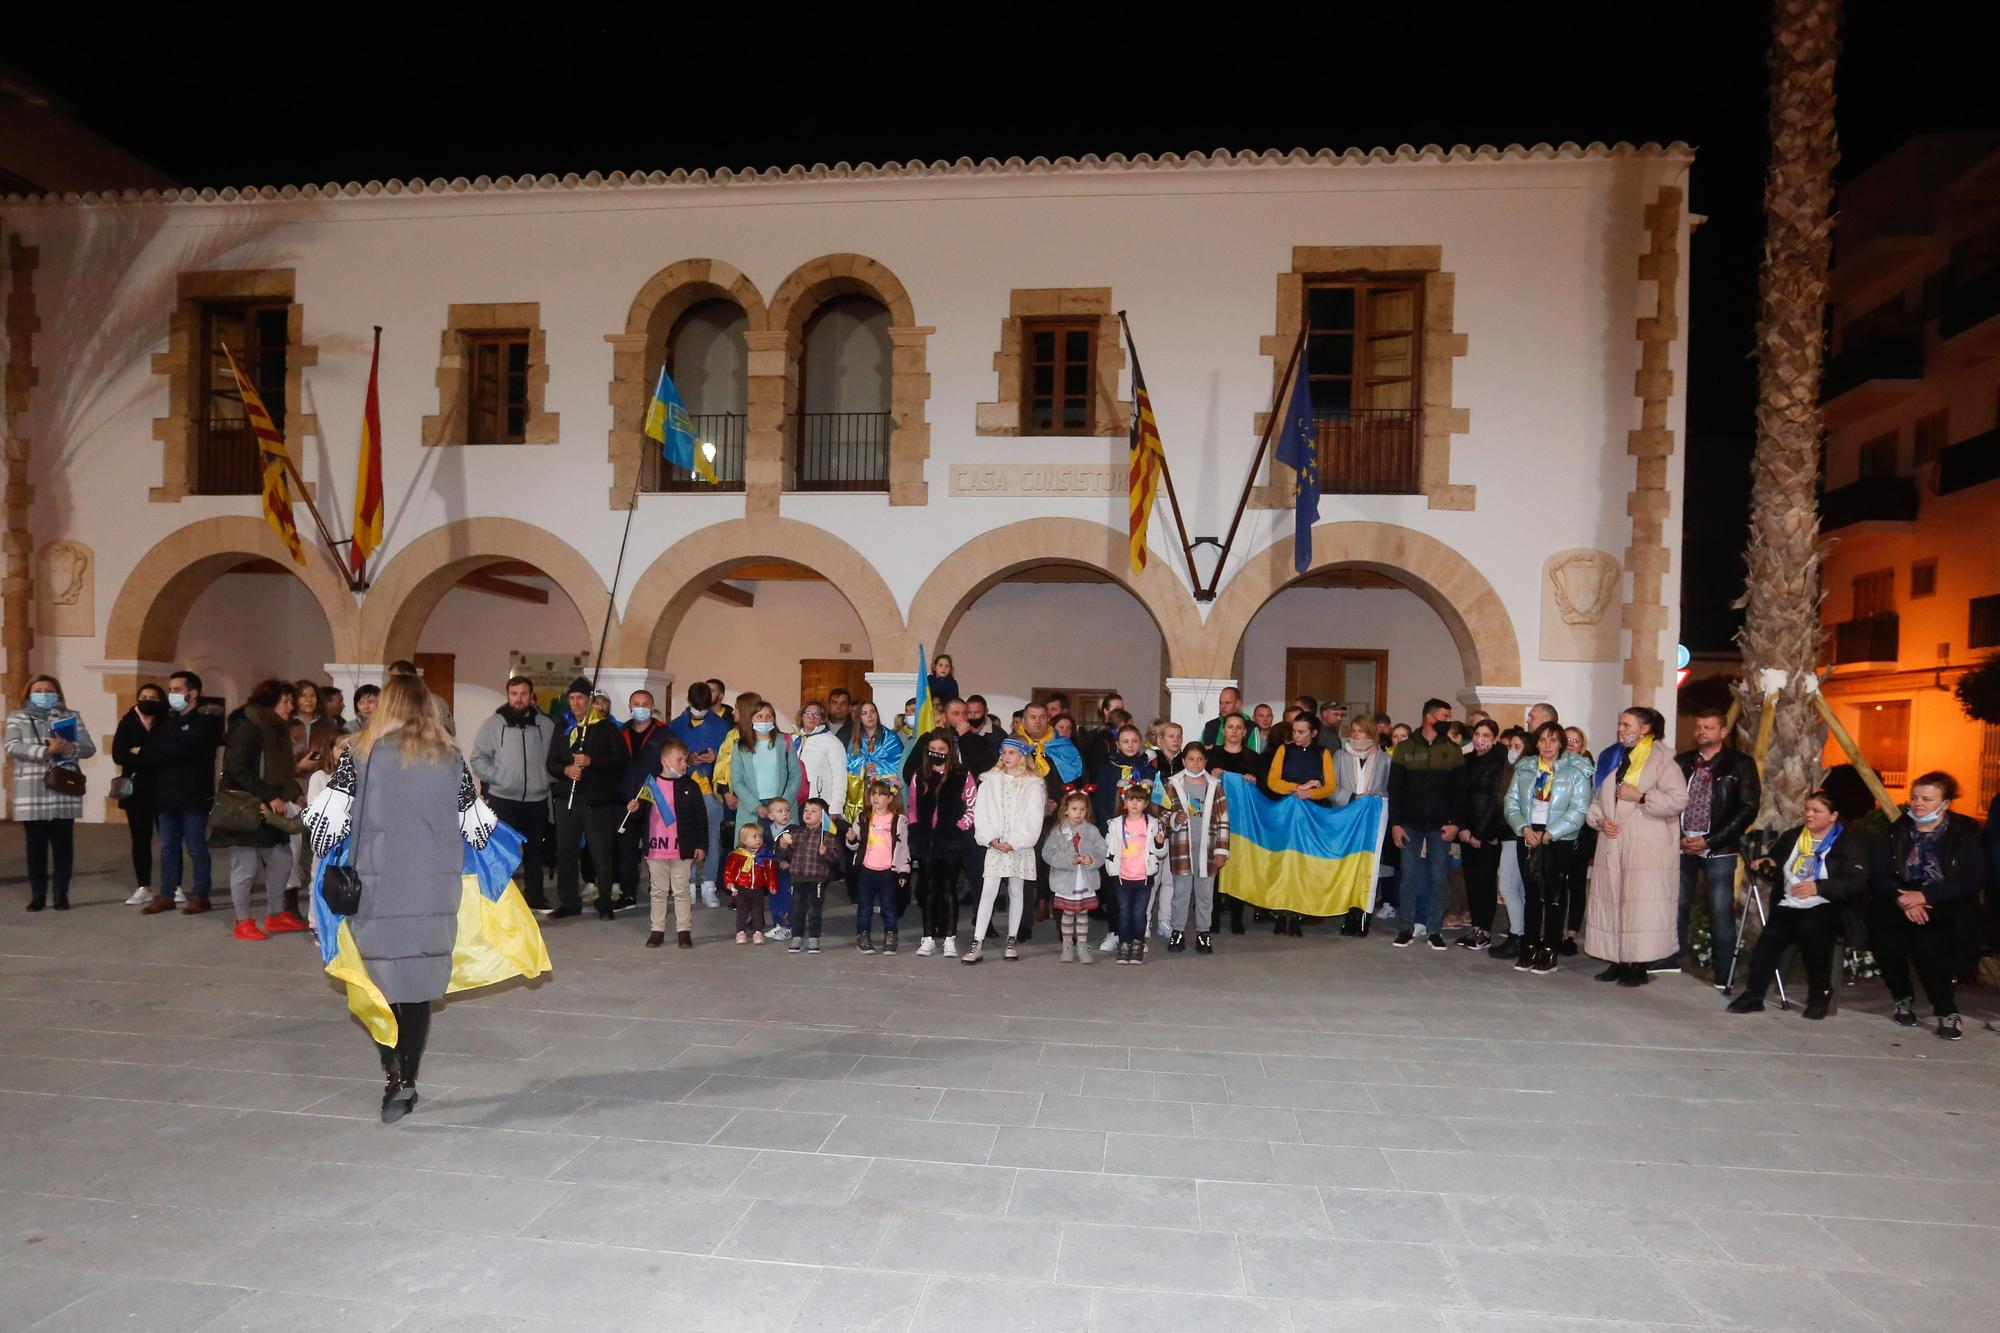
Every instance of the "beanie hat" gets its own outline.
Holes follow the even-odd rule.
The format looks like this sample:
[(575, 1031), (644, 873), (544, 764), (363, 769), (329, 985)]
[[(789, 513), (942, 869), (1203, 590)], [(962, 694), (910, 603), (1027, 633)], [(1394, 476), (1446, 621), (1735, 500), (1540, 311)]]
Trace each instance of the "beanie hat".
[(567, 688), (566, 694), (581, 694), (588, 696), (593, 695), (593, 685), (589, 679), (579, 676), (572, 681)]

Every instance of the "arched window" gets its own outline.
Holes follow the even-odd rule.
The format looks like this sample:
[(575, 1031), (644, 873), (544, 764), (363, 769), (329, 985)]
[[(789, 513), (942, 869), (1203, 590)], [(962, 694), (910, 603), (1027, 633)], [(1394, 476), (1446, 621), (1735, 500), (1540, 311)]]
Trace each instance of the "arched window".
[[(721, 490), (742, 490), (748, 387), (746, 333), (749, 321), (743, 309), (731, 300), (713, 299), (693, 305), (676, 322), (665, 347), (667, 371), (695, 425), (698, 442), (715, 447), (713, 461)], [(658, 445), (648, 439), (642, 476), (648, 491), (704, 491), (711, 488), (680, 469), (664, 464)]]
[(884, 491), (888, 490), (891, 386), (890, 312), (879, 302), (866, 296), (846, 295), (828, 300), (815, 311), (805, 328), (797, 428), (796, 489), (824, 491)]

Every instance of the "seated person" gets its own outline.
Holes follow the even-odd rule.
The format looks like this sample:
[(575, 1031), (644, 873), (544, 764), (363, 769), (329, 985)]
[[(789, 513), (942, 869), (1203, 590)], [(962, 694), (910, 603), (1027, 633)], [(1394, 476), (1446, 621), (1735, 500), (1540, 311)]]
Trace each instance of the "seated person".
[[(1763, 1011), (1763, 999), (1787, 946), (1797, 942), (1803, 954), (1810, 989), (1803, 1016), (1814, 1020), (1825, 1019), (1832, 987), (1832, 951), (1836, 928), (1845, 925), (1849, 941), (1858, 945), (1866, 941), (1859, 911), (1868, 876), (1868, 855), (1860, 838), (1847, 833), (1825, 791), (1817, 791), (1806, 800), (1802, 826), (1781, 836), (1771, 855), (1750, 867), (1776, 886), (1766, 922), (1751, 958), (1748, 980), (1742, 993), (1726, 1006), (1733, 1014)], [(1729, 960), (1716, 960), (1719, 975), (1728, 975)]]

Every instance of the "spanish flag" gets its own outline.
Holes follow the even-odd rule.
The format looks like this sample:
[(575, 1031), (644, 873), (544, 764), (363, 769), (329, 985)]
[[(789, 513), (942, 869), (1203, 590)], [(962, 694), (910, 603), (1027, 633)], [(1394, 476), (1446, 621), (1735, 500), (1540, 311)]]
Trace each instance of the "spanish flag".
[(1223, 886), (1230, 895), (1260, 907), (1320, 917), (1336, 916), (1354, 908), (1373, 909), (1381, 842), (1386, 828), (1387, 800), (1379, 796), (1357, 795), (1344, 806), (1330, 808), (1300, 799), (1273, 799), (1240, 774), (1221, 774), (1230, 814), (1230, 853)]
[(367, 559), (382, 543), (384, 498), (382, 463), (382, 434), (378, 387), (380, 327), (375, 330), (375, 345), (365, 399), (364, 415), (357, 467), (355, 510), (350, 549), (351, 570), (357, 579), (362, 575)]
[(233, 352), (224, 344), (222, 351), (237, 385), (245, 414), (259, 449), (264, 513), (268, 523), (288, 549), (293, 560), (302, 567), (305, 563), (294, 518), (287, 475), (289, 466), (282, 435)]
[[(1135, 575), (1143, 571), (1148, 557), (1147, 545), (1150, 516), (1155, 504), (1164, 458), (1163, 445), (1137, 356), (1136, 347), (1131, 346), (1133, 401), (1129, 450), (1130, 456), (1128, 490), (1130, 564)], [(1131, 347), (1129, 327), (1126, 338)]]

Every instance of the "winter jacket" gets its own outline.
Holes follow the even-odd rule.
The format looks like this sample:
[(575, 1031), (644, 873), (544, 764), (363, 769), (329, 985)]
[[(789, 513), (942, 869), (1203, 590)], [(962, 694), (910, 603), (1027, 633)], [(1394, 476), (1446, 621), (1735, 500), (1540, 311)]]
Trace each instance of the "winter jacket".
[[(132, 783), (131, 793), (118, 801), (119, 808), (148, 815), (156, 809), (157, 773), (143, 763), (143, 749), (150, 730), (135, 707), (121, 718), (114, 733), (112, 745), (112, 756), (122, 776)], [(165, 718), (165, 705), (161, 703), (162, 715), (154, 720), (156, 726)]]
[[(1869, 892), (1870, 862), (1869, 851), (1862, 839), (1843, 829), (1833, 842), (1820, 850), (1826, 877), (1819, 881), (1819, 893), (1839, 910), (1844, 932), (1850, 944), (1860, 949), (1868, 944), (1864, 909)], [(1778, 869), (1779, 885), (1767, 907), (1767, 911), (1778, 911), (1778, 903), (1784, 894), (1789, 870), (1803, 826), (1788, 831), (1779, 838), (1770, 855)]]
[(1456, 819), (1457, 783), (1465, 759), (1460, 748), (1441, 727), (1430, 742), (1419, 728), (1391, 752), (1391, 768), (1388, 787), (1390, 825), (1427, 830), (1440, 828)]
[(212, 808), (216, 774), (216, 753), (222, 742), (220, 718), (196, 708), (181, 713), (170, 711), (154, 721), (140, 750), (140, 760), (154, 775), (154, 808), (163, 813), (204, 813)]
[(797, 795), (807, 799), (817, 797), (825, 801), (834, 815), (842, 814), (846, 804), (848, 771), (846, 747), (831, 729), (823, 728), (812, 733), (796, 737), (796, 752), (799, 766), (803, 772), (802, 784), (797, 788)]
[(920, 860), (929, 856), (954, 857), (961, 855), (973, 825), (978, 783), (971, 773), (949, 768), (938, 782), (929, 782), (926, 774), (918, 774), (909, 785), (907, 807), (911, 811), (910, 834), (912, 851)]
[[(1108, 821), (1104, 829), (1105, 849), (1105, 870), (1113, 878), (1122, 878), (1122, 867), (1127, 837), (1125, 830), (1126, 816), (1121, 812)], [(1145, 873), (1149, 881), (1158, 873), (1167, 860), (1167, 843), (1164, 826), (1159, 818), (1149, 814), (1146, 818), (1145, 849)]]
[(532, 708), (518, 714), (504, 704), (483, 721), (475, 737), (468, 766), (481, 783), (484, 797), (531, 803), (547, 799), (552, 781), (547, 761), (557, 727), (547, 716)]
[[(1584, 827), (1593, 794), (1594, 773), (1590, 764), (1577, 755), (1565, 753), (1554, 762), (1551, 791), (1551, 806), (1545, 829), (1555, 841), (1574, 841)], [(1504, 798), (1503, 811), (1508, 825), (1517, 836), (1530, 827), (1538, 763), (1536, 756), (1528, 754), (1516, 764)]]
[[(907, 876), (910, 872), (910, 841), (908, 820), (903, 814), (893, 815), (891, 830), (890, 863), (890, 873)], [(866, 809), (847, 827), (845, 842), (851, 853), (857, 871), (862, 868), (872, 827), (873, 809)]]
[[(1072, 825), (1058, 821), (1044, 841), (1041, 850), (1042, 860), (1048, 864), (1050, 891), (1073, 900), (1095, 896), (1106, 855), (1103, 833), (1095, 824), (1088, 822)], [(1087, 859), (1079, 866), (1074, 859), (1079, 855)]]
[(656, 774), (650, 785), (642, 783), (639, 797), (640, 810), (632, 818), (644, 817), (647, 822), (642, 831), (650, 840), (651, 806), (664, 796), (671, 800), (676, 830), (675, 841), (679, 860), (691, 861), (697, 849), (705, 852), (708, 844), (709, 824), (707, 807), (702, 791), (692, 776), (685, 774), (676, 779)]
[[(1169, 868), (1174, 875), (1212, 876), (1219, 874), (1230, 853), (1229, 811), (1220, 776), (1210, 772), (1206, 798), (1198, 813), (1193, 811), (1187, 772), (1174, 774), (1166, 783), (1169, 836)], [(1189, 813), (1187, 822), (1181, 825), (1174, 817), (1183, 812)]]
[[(1761, 801), (1761, 784), (1754, 759), (1738, 750), (1724, 746), (1708, 764), (1711, 776), (1710, 820), (1706, 838), (1709, 855), (1739, 852), (1742, 836), (1757, 816)], [(1700, 761), (1699, 750), (1689, 750), (1676, 756), (1676, 760), (1692, 789), (1693, 776)]]
[(1944, 878), (1938, 883), (1920, 886), (1904, 884), (1901, 875), (1917, 826), (1907, 813), (1893, 823), (1887, 845), (1878, 853), (1871, 867), (1870, 885), (1877, 898), (1892, 902), (1898, 892), (1917, 887), (1931, 906), (1942, 906), (1977, 896), (1986, 880), (1987, 870), (1978, 820), (1948, 810), (1942, 817), (1945, 824), (1938, 854)]
[(643, 732), (638, 731), (632, 722), (628, 721), (619, 728), (619, 735), (629, 756), (621, 781), (621, 787), (628, 800), (643, 787), (648, 779), (659, 775), (661, 768), (661, 750), (673, 734), (666, 723), (655, 721)]
[[(293, 770), (292, 742), (288, 725), (267, 708), (249, 704), (230, 718), (224, 752), (221, 788), (253, 794), (261, 804), (278, 798), (294, 805), (301, 801), (303, 789)], [(266, 822), (250, 833), (233, 833), (211, 829), (209, 839), (210, 847), (276, 847), (286, 842), (288, 835)]]
[(930, 672), (927, 676), (927, 690), (933, 702), (940, 711), (947, 702), (961, 697), (960, 688), (954, 675), (940, 675)]
[(1502, 839), (1509, 835), (1504, 808), (1506, 789), (1511, 779), (1508, 751), (1496, 744), (1483, 755), (1476, 753), (1467, 756), (1460, 770), (1456, 822), (1460, 828), (1483, 843)]
[[(12, 763), (13, 818), (18, 821), (79, 819), (82, 812), (82, 796), (61, 794), (46, 787), (44, 779), (52, 763), (73, 766), (95, 754), (97, 749), (79, 713), (60, 704), (47, 712), (28, 707), (10, 713), (6, 723), (5, 748)], [(76, 731), (73, 751), (53, 761), (47, 750), (54, 724), (65, 719), (74, 719)]]
[[(603, 718), (566, 727), (557, 727), (551, 736), (546, 765), (551, 780), (550, 795), (559, 803), (572, 804), (571, 787), (575, 786), (574, 804), (589, 806), (621, 804), (630, 797), (624, 794), (623, 779), (630, 756), (615, 723)], [(575, 754), (583, 754), (591, 760), (575, 785), (563, 774)]]
[[(974, 837), (977, 844), (988, 849), (983, 872), (987, 877), (1016, 877), (1032, 881), (1037, 875), (1036, 851), (1045, 819), (1046, 787), (1043, 779), (1032, 772), (1010, 775), (996, 768), (981, 778), (974, 804)], [(991, 845), (1002, 840), (1014, 849), (1004, 853)]]
[(778, 864), (765, 848), (754, 855), (744, 848), (738, 848), (730, 853), (725, 863), (723, 878), (723, 884), (731, 890), (752, 889), (775, 892), (778, 886)]

